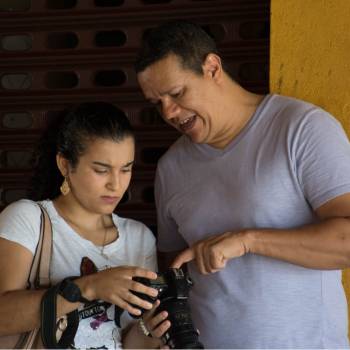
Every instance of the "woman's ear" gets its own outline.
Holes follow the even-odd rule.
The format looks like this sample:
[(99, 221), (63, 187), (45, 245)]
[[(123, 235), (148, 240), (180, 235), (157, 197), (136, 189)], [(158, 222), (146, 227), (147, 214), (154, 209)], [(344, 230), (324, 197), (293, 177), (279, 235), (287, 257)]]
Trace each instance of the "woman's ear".
[(216, 80), (220, 80), (222, 76), (222, 71), (223, 71), (220, 57), (217, 55), (213, 53), (209, 53), (206, 58), (202, 66), (203, 70), (205, 76), (212, 78)]
[(64, 156), (60, 153), (59, 152), (56, 156), (56, 162), (59, 169), (63, 177), (67, 176), (69, 171), (69, 163), (67, 159), (63, 157)]

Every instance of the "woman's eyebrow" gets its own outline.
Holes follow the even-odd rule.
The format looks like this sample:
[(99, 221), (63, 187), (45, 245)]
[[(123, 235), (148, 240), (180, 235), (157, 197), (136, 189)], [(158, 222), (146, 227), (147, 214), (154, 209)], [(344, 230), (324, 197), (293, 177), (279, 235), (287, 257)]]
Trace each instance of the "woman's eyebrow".
[(134, 161), (131, 161), (127, 163), (123, 166), (126, 167), (130, 166), (134, 164)]
[(111, 168), (111, 165), (101, 162), (97, 161), (93, 161), (92, 163), (96, 165), (103, 166), (109, 168)]
[[(91, 163), (93, 163), (93, 164), (106, 167), (108, 168), (112, 168), (113, 167), (109, 164), (97, 161), (95, 161)], [(131, 161), (129, 162), (124, 165), (123, 166), (123, 167), (127, 167), (133, 165), (134, 161)]]

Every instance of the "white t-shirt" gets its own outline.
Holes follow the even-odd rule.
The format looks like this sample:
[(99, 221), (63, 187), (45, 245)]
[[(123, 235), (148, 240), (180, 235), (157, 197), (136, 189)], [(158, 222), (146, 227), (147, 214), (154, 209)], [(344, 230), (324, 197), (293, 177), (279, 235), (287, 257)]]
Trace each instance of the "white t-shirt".
[[(125, 265), (143, 267), (157, 272), (155, 238), (151, 231), (142, 223), (131, 219), (122, 218), (113, 213), (112, 218), (119, 232), (119, 236), (117, 240), (105, 246), (103, 253), (107, 258), (101, 255), (101, 246), (96, 246), (90, 241), (85, 239), (75, 232), (58, 213), (53, 205), (52, 201), (47, 200), (40, 202), (47, 211), (52, 223), (53, 239), (52, 258), (50, 268), (50, 280), (54, 284), (69, 276), (78, 276), (91, 272), (95, 269), (102, 270), (106, 268)], [(80, 348), (121, 348), (121, 331), (132, 319), (127, 312), (122, 313), (121, 321), (121, 328), (116, 326), (114, 315), (115, 307), (102, 301), (96, 303), (85, 305), (79, 310), (80, 321), (78, 330), (75, 339), (75, 347)], [(40, 229), (40, 209), (35, 202), (23, 199), (8, 205), (0, 214), (0, 237), (16, 242), (34, 253), (38, 240)]]

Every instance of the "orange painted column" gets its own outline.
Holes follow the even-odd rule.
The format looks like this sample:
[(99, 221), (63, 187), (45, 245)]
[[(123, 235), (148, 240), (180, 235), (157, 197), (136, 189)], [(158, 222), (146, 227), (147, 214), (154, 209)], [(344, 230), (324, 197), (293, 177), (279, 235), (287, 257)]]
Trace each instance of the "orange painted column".
[[(347, 133), (350, 137), (350, 58), (350, 0), (271, 0), (270, 68), (270, 91), (299, 98), (313, 103), (320, 106), (331, 113), (341, 122)], [(350, 269), (343, 270), (343, 282), (349, 305), (349, 320), (350, 318)]]

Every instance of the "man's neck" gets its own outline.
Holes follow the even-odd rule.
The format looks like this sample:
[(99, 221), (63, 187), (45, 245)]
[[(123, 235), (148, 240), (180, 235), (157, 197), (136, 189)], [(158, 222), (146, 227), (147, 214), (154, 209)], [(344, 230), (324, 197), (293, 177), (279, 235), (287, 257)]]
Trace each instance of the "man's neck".
[(213, 147), (223, 149), (236, 138), (238, 134), (242, 131), (254, 114), (265, 96), (252, 93), (244, 89), (232, 80), (226, 82), (227, 86), (224, 90), (226, 94), (221, 95), (221, 100), (219, 105), (221, 106), (220, 111), (221, 115), (220, 118), (223, 122), (221, 129), (222, 133), (218, 138), (215, 143), (211, 145)]

